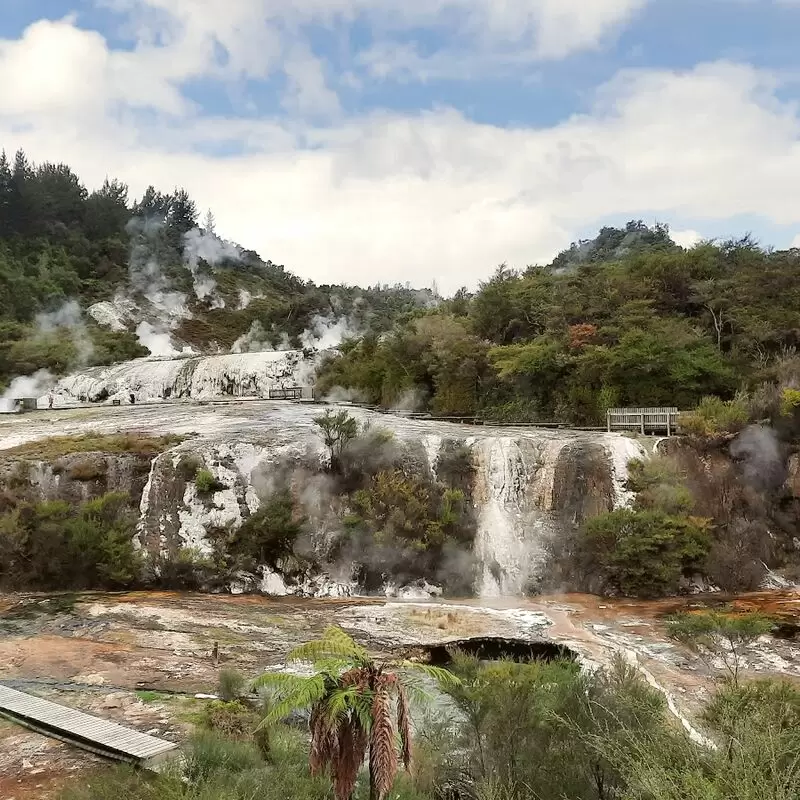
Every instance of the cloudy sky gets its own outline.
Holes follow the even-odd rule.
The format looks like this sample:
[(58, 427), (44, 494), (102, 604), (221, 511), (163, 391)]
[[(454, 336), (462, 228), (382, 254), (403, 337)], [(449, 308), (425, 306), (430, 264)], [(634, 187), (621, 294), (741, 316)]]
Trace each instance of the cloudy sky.
[(502, 261), (514, 266), (546, 261), (572, 240), (632, 218), (669, 222), (679, 242), (752, 232), (761, 242), (783, 248), (800, 241), (800, 0), (0, 0), (0, 143), (11, 152), (21, 145), (35, 161), (66, 161), (94, 188), (107, 176), (124, 179), (138, 196), (150, 182), (163, 189), (185, 185), (202, 209), (213, 208), (220, 233), (312, 280), (365, 284), (400, 281), (452, 290), (463, 284), (473, 286)]

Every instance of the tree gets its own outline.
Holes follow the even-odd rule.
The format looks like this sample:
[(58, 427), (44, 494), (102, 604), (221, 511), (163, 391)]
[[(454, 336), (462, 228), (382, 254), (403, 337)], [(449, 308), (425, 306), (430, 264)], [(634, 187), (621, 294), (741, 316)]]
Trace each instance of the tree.
[[(265, 724), (283, 719), (298, 709), (310, 709), (311, 750), (309, 760), (312, 776), (327, 771), (331, 778), (337, 800), (351, 800), (360, 769), (368, 753), (370, 800), (385, 800), (393, 784), (401, 762), (406, 769), (410, 768), (412, 752), (409, 692), (421, 690), (412, 673), (422, 673), (444, 684), (456, 682), (456, 678), (444, 669), (405, 662), (379, 662), (339, 627), (330, 626), (319, 639), (300, 646), (290, 653), (288, 662), (311, 662), (316, 673), (307, 678), (281, 673), (265, 674), (255, 681), (254, 688), (265, 687), (271, 692), (271, 709), (265, 719)], [(399, 733), (399, 754), (396, 742)]]
[(14, 187), (12, 175), (8, 159), (4, 150), (0, 156), (0, 235), (7, 236), (11, 233), (12, 225)]
[(720, 660), (733, 684), (738, 685), (740, 671), (743, 666), (747, 648), (761, 636), (769, 632), (772, 627), (771, 620), (759, 613), (736, 614), (712, 611), (708, 612), (679, 614), (668, 622), (668, 636), (685, 645), (709, 666), (713, 666), (715, 661)]
[(203, 226), (204, 229), (207, 234), (215, 234), (216, 230), (216, 223), (214, 215), (210, 208), (208, 210), (204, 219)]
[(176, 189), (172, 196), (168, 219), (169, 227), (182, 235), (193, 229), (196, 225), (198, 214), (196, 204), (191, 199), (187, 191), (182, 189)]
[(710, 547), (709, 521), (701, 518), (668, 515), (660, 511), (621, 509), (589, 519), (584, 526), (582, 547), (588, 572), (595, 578), (599, 567), (606, 586), (629, 596), (659, 596), (677, 591), (682, 576), (689, 576), (701, 569)]
[(319, 427), (325, 446), (329, 449), (330, 469), (335, 472), (340, 470), (342, 452), (349, 442), (356, 438), (358, 434), (358, 421), (345, 411), (333, 412), (327, 408), (324, 414), (314, 418), (315, 424)]

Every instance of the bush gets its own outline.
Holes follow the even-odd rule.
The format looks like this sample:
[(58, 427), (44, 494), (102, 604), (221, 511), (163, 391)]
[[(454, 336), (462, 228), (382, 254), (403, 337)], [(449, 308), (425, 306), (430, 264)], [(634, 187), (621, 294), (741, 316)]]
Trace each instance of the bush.
[[(396, 468), (376, 473), (364, 488), (354, 492), (350, 498), (350, 508), (346, 521), (353, 543), (353, 558), (364, 566), (364, 582), (368, 588), (377, 587), (387, 575), (401, 583), (422, 578), (435, 581), (450, 579), (451, 588), (471, 589), (471, 577), (468, 560), (463, 553), (471, 548), (475, 532), (475, 523), (470, 504), (462, 491)], [(461, 550), (461, 562), (457, 570), (444, 571), (448, 555)]]
[(678, 466), (672, 459), (658, 455), (646, 460), (632, 460), (629, 464), (628, 489), (636, 493), (636, 509), (658, 511), (670, 515), (688, 514), (693, 508), (695, 503), (690, 491), (684, 484), (685, 477)]
[(726, 684), (713, 696), (703, 715), (706, 722), (715, 729), (729, 735), (734, 735), (736, 727), (742, 720), (758, 720), (766, 726), (782, 731), (800, 731), (800, 688), (785, 681), (759, 680), (745, 683), (740, 685)]
[(164, 555), (159, 554), (148, 561), (148, 581), (164, 589), (177, 590), (200, 590), (212, 584), (226, 581), (227, 573), (224, 564), (217, 563), (213, 557), (205, 554), (196, 548), (182, 548)]
[(126, 494), (112, 493), (75, 507), (65, 502), (24, 503), (0, 516), (0, 584), (5, 588), (21, 590), (76, 589), (114, 589), (130, 587), (139, 579), (143, 564), (140, 555), (133, 547), (136, 521)]
[(694, 411), (682, 414), (678, 422), (680, 431), (685, 434), (702, 438), (711, 438), (725, 434), (738, 433), (750, 422), (750, 410), (747, 398), (743, 395), (738, 395), (733, 400), (724, 401), (717, 397), (713, 396), (704, 397)]
[(67, 473), (69, 478), (75, 481), (82, 482), (88, 482), (105, 479), (107, 472), (107, 464), (103, 461), (95, 461), (87, 459), (73, 464), (69, 467)]
[(254, 727), (257, 721), (253, 712), (239, 700), (228, 700), (222, 699), (210, 702), (206, 707), (202, 717), (202, 721), (205, 727), (227, 737), (238, 738), (246, 738)]
[(781, 394), (781, 413), (785, 416), (792, 416), (800, 407), (800, 389), (784, 388)]
[(232, 669), (224, 669), (219, 672), (217, 692), (220, 698), (224, 701), (228, 702), (236, 700), (243, 696), (245, 692), (246, 681), (243, 675), (237, 671)]
[(293, 546), (304, 525), (305, 519), (297, 514), (294, 501), (289, 490), (280, 490), (271, 497), (235, 531), (228, 546), (229, 552), (242, 567), (251, 569), (258, 565), (268, 565), (275, 570), (279, 561), (293, 554)]
[(194, 480), (197, 491), (199, 495), (209, 495), (228, 488), (226, 485), (219, 481), (209, 469), (205, 468), (201, 468), (196, 474)]
[(264, 766), (264, 760), (255, 745), (249, 742), (231, 740), (211, 732), (200, 732), (193, 737), (186, 756), (185, 773), (191, 783), (196, 784), (204, 782), (215, 776), (242, 772)]
[(715, 666), (717, 661), (721, 662), (729, 677), (735, 684), (738, 680), (747, 648), (760, 637), (771, 630), (772, 624), (768, 618), (758, 613), (740, 614), (713, 611), (709, 612), (679, 614), (668, 621), (668, 632), (671, 638), (684, 644), (710, 666)]
[(700, 570), (711, 546), (709, 521), (701, 518), (672, 516), (656, 511), (643, 511), (623, 509), (593, 517), (584, 524), (581, 548), (585, 561), (595, 573), (599, 565), (606, 588), (630, 596), (655, 597), (676, 592), (682, 577), (692, 575)]

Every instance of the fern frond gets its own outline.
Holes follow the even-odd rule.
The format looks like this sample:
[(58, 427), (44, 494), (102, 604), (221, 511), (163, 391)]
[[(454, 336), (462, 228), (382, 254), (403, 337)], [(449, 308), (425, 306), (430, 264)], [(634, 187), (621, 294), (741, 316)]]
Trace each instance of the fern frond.
[(314, 664), (331, 658), (348, 660), (355, 664), (363, 664), (368, 663), (370, 659), (366, 649), (356, 643), (347, 633), (337, 626), (329, 626), (321, 638), (301, 645), (294, 649), (288, 656), (288, 661), (302, 661)]
[(281, 691), (288, 691), (303, 684), (311, 676), (299, 676), (294, 674), (277, 672), (269, 672), (260, 676), (252, 681), (251, 686), (253, 691), (264, 688)]
[(410, 769), (411, 761), (411, 724), (409, 703), (406, 691), (402, 684), (397, 685), (397, 714), (398, 730), (401, 741), (401, 750), (402, 762), (406, 770)]
[(287, 691), (278, 692), (274, 703), (265, 718), (270, 722), (274, 722), (282, 720), (293, 712), (301, 709), (308, 708), (319, 702), (326, 695), (326, 684), (323, 675), (317, 675), (304, 679)]
[(439, 667), (407, 661), (399, 663), (398, 668), (404, 672), (409, 673), (420, 673), (435, 681), (442, 686), (458, 686), (462, 683), (458, 676), (446, 669)]

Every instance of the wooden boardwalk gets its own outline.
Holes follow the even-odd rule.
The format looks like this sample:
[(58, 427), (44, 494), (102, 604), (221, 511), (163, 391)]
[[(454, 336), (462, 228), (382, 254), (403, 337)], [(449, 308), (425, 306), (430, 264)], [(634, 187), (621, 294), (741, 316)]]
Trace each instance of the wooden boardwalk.
[(154, 768), (169, 758), (179, 754), (179, 745), (136, 731), (113, 722), (78, 711), (10, 688), (0, 684), (0, 715), (38, 732), (61, 740), (103, 756), (148, 768)]

